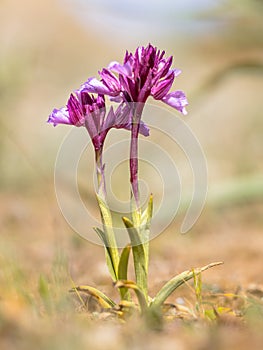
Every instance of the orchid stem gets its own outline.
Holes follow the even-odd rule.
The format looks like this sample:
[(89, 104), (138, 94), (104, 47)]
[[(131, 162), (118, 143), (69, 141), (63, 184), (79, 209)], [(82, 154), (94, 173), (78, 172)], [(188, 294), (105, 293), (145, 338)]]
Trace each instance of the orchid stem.
[(139, 127), (139, 123), (136, 116), (133, 119), (131, 133), (130, 155), (130, 179), (132, 191), (135, 200), (137, 211), (140, 207), (139, 193), (138, 178), (138, 141)]
[[(138, 179), (138, 141), (140, 122), (142, 111), (142, 107), (139, 111), (134, 107), (131, 132), (130, 155), (130, 178), (132, 194), (131, 198), (131, 202), (133, 205), (133, 198), (135, 202), (135, 208), (132, 207), (132, 224), (135, 231), (130, 230), (130, 234), (137, 235), (142, 249), (137, 248), (133, 246), (134, 269), (135, 271), (136, 283), (144, 295), (147, 301), (148, 295), (148, 288), (147, 283), (149, 247), (148, 242), (144, 242), (144, 233), (141, 220), (142, 220), (141, 216), (140, 199)], [(135, 237), (132, 237), (130, 241), (135, 240)]]
[(106, 198), (106, 187), (105, 180), (104, 167), (102, 157), (103, 149), (103, 145), (102, 147), (95, 151), (96, 169), (97, 178), (98, 188), (98, 194), (102, 196), (105, 201)]

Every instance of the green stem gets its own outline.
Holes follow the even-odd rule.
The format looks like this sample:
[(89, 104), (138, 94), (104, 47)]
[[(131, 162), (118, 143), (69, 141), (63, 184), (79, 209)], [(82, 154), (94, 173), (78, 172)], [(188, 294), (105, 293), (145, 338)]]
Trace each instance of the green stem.
[(103, 145), (100, 149), (96, 150), (95, 151), (96, 170), (97, 179), (98, 187), (98, 193), (106, 202), (106, 188), (104, 172), (104, 167), (102, 157), (103, 149)]
[(148, 242), (144, 242), (144, 228), (142, 225), (140, 204), (140, 200), (138, 180), (138, 143), (139, 129), (142, 112), (143, 104), (138, 109), (135, 105), (133, 112), (132, 125), (131, 132), (130, 155), (130, 179), (132, 191), (131, 202), (133, 205), (133, 197), (135, 202), (135, 206), (132, 205), (132, 222), (134, 230), (129, 229), (129, 235), (133, 235), (136, 229), (138, 234), (140, 242), (136, 243), (142, 247), (144, 253), (142, 254), (141, 250), (134, 248), (134, 243), (132, 238), (130, 237), (133, 248), (134, 267), (136, 280), (136, 283), (143, 292), (147, 301), (148, 295), (148, 266), (149, 246)]

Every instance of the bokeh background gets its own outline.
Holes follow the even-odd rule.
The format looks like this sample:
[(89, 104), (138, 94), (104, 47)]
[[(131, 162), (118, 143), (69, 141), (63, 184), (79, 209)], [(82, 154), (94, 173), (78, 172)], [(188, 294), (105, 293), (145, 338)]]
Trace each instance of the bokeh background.
[[(207, 205), (198, 222), (187, 236), (181, 236), (178, 231), (184, 213), (159, 237), (152, 242), (151, 278), (150, 285), (152, 293), (169, 277), (182, 270), (217, 260), (224, 260), (225, 266), (205, 275), (206, 282), (221, 288), (245, 290), (255, 285), (259, 288), (262, 284), (263, 244), (263, 120), (262, 116), (263, 66), (263, 3), (258, 0), (209, 0), (119, 1), (49, 0), (36, 2), (31, 0), (22, 1), (2, 0), (0, 4), (0, 205), (0, 280), (1, 286), (0, 309), (0, 332), (2, 348), (31, 349), (37, 340), (40, 349), (53, 347), (71, 349), (73, 345), (99, 348), (124, 347), (135, 326), (130, 324), (130, 332), (106, 324), (95, 327), (84, 316), (68, 315), (70, 302), (66, 293), (72, 278), (75, 283), (102, 286), (103, 290), (114, 295), (104, 264), (103, 249), (82, 239), (68, 226), (58, 208), (54, 191), (53, 174), (57, 151), (69, 129), (66, 125), (55, 128), (45, 122), (53, 108), (63, 106), (70, 92), (112, 60), (121, 61), (125, 50), (133, 51), (138, 45), (146, 45), (150, 42), (174, 56), (174, 65), (184, 71), (176, 81), (175, 88), (184, 90), (189, 98), (188, 116), (184, 118), (200, 141), (207, 159), (209, 176)], [(215, 336), (220, 348), (240, 348), (253, 341), (258, 348), (262, 340), (253, 323), (250, 329), (242, 333), (233, 326), (230, 340), (227, 328), (219, 329), (216, 336), (207, 330), (190, 335), (183, 332), (180, 338), (174, 336), (173, 328), (164, 336), (153, 335), (148, 344), (150, 350), (160, 346), (184, 348), (210, 348)], [(143, 344), (144, 333), (140, 332), (132, 345), (134, 349)], [(45, 304), (44, 289), (51, 299)], [(49, 309), (52, 321), (44, 319)], [(183, 163), (182, 155), (178, 153), (178, 161)], [(92, 184), (87, 180), (87, 191)], [(95, 205), (95, 198), (88, 199)], [(168, 141), (162, 140), (164, 148)], [(177, 157), (176, 149), (172, 157)]]

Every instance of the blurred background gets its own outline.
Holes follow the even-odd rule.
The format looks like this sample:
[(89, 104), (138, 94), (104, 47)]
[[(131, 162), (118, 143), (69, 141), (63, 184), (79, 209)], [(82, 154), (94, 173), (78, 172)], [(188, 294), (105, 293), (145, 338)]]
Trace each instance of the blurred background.
[[(55, 160), (60, 145), (69, 130), (67, 126), (53, 127), (45, 123), (53, 108), (65, 105), (69, 93), (112, 60), (122, 61), (125, 50), (133, 51), (137, 46), (151, 43), (174, 56), (174, 65), (183, 71), (173, 87), (187, 92), (189, 103), (187, 117), (182, 117), (200, 141), (206, 155), (209, 175), (209, 189), (206, 207), (197, 224), (187, 236), (177, 235), (179, 224), (173, 223), (165, 233), (153, 241), (153, 269), (151, 286), (154, 290), (155, 281), (162, 281), (176, 271), (213, 260), (225, 260), (225, 267), (217, 274), (207, 273), (208, 278), (215, 283), (233, 286), (263, 283), (261, 269), (263, 261), (263, 137), (263, 99), (263, 3), (259, 0), (198, 0), (129, 1), (52, 0), (40, 1), (26, 0), (19, 2), (12, 0), (1, 0), (0, 5), (0, 233), (0, 244), (1, 284), (7, 286), (4, 294), (10, 302), (6, 307), (0, 305), (1, 317), (11, 317), (24, 319), (24, 301), (16, 302), (21, 290), (35, 300), (38, 292), (38, 277), (43, 274), (49, 279), (53, 272), (68, 276), (68, 270), (76, 283), (109, 284), (104, 265), (103, 249), (80, 239), (67, 224), (60, 212), (55, 197), (53, 178)], [(65, 276), (63, 288), (67, 288), (69, 280)]]

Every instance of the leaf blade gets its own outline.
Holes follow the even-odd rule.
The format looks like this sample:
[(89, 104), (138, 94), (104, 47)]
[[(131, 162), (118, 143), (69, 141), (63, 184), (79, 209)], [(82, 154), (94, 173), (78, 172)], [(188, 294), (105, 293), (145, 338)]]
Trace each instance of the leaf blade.
[(147, 270), (145, 264), (145, 251), (138, 232), (136, 228), (134, 227), (132, 222), (128, 219), (128, 218), (124, 217), (122, 219), (127, 230), (129, 235), (132, 247), (134, 261), (134, 265), (136, 278), (136, 282), (139, 287), (143, 292), (146, 298), (147, 298)]
[[(120, 256), (119, 264), (118, 269), (118, 280), (127, 280), (128, 269), (128, 265), (131, 248), (131, 245), (129, 244), (124, 247)], [(130, 301), (131, 299), (130, 294), (127, 288), (121, 288), (120, 291), (121, 296), (122, 300), (125, 300)]]
[(106, 262), (108, 269), (112, 278), (114, 282), (118, 279), (117, 277), (118, 273), (115, 269), (112, 250), (107, 239), (107, 237), (103, 231), (99, 228), (93, 227), (95, 228), (93, 228), (98, 235), (102, 241), (104, 245), (105, 250)]
[(161, 306), (165, 301), (176, 289), (187, 281), (193, 278), (195, 274), (193, 273), (198, 274), (210, 268), (223, 264), (223, 262), (217, 262), (198, 268), (197, 268), (185, 271), (176, 276), (166, 283), (157, 294), (153, 300), (151, 304), (151, 306)]
[(128, 264), (130, 253), (131, 247), (130, 243), (123, 248), (120, 258), (118, 269), (118, 279), (125, 280), (127, 280), (127, 276)]
[(69, 291), (72, 292), (83, 292), (88, 294), (94, 297), (99, 303), (103, 308), (111, 308), (115, 306), (116, 305), (114, 301), (103, 293), (97, 289), (93, 287), (85, 285), (80, 285), (82, 286), (74, 287)]
[(104, 231), (105, 229), (105, 234), (107, 237), (107, 245), (110, 249), (112, 262), (113, 262), (114, 270), (117, 276), (117, 274), (119, 261), (119, 253), (117, 247), (115, 236), (113, 228), (112, 219), (110, 210), (107, 205), (101, 197), (97, 194), (96, 195), (97, 199), (100, 210)]
[(123, 287), (134, 290), (134, 291), (136, 294), (141, 310), (142, 313), (146, 313), (144, 312), (146, 311), (148, 306), (147, 303), (145, 296), (143, 292), (139, 287), (137, 284), (132, 281), (126, 280), (118, 280), (115, 285), (116, 288), (123, 288)]

